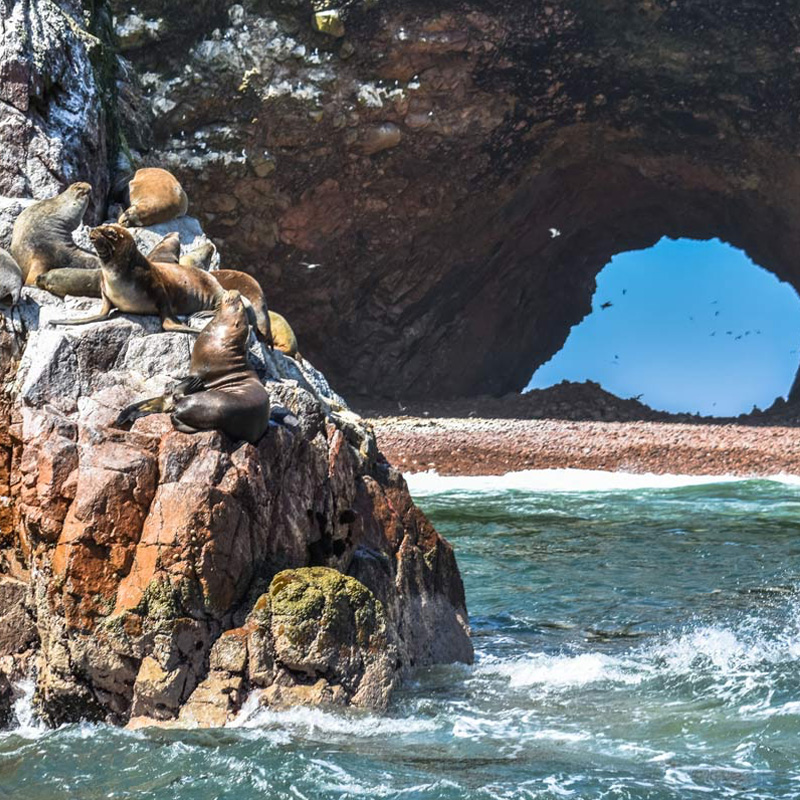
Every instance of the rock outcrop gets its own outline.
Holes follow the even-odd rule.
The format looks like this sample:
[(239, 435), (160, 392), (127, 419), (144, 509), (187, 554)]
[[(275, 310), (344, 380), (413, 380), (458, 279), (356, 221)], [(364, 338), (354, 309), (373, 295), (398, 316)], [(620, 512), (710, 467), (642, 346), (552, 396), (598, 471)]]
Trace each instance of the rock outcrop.
[[(290, 318), (305, 353), (345, 392), (407, 399), (519, 392), (536, 367), (558, 351), (573, 325), (589, 312), (596, 275), (614, 253), (649, 246), (662, 236), (719, 237), (745, 250), (759, 264), (800, 289), (795, 253), (800, 242), (800, 219), (794, 210), (800, 186), (795, 127), (800, 56), (794, 32), (800, 23), (797, 5), (743, 0), (470, 0), (386, 0), (316, 4), (303, 0), (276, 0), (229, 5), (182, 1), (137, 3), (137, 15), (113, 0), (123, 51), (143, 78), (146, 98), (133, 106), (153, 113), (152, 139), (142, 156), (175, 169), (205, 227), (228, 261), (254, 270), (268, 288), (273, 306)], [(322, 5), (337, 12), (321, 24), (314, 12)]]
[[(15, 641), (0, 637), (1, 655), (36, 666), (38, 712), (52, 724), (78, 719), (138, 720), (214, 724), (226, 721), (251, 690), (262, 690), (264, 703), (314, 702), (385, 707), (394, 684), (414, 666), (471, 658), (463, 590), (452, 550), (413, 504), (401, 475), (380, 457), (370, 428), (348, 409), (309, 362), (298, 363), (255, 342), (250, 353), (275, 404), (285, 404), (299, 419), (296, 427), (272, 426), (257, 446), (232, 442), (217, 431), (190, 436), (174, 430), (166, 414), (142, 418), (127, 433), (108, 426), (124, 404), (160, 393), (187, 370), (192, 336), (161, 332), (156, 318), (118, 316), (107, 322), (72, 328), (49, 327), (51, 319), (85, 313), (100, 301), (55, 298), (37, 289), (25, 289), (21, 306), (3, 321), (3, 458), (2, 593), (4, 621), (14, 615)], [(138, 235), (159, 238), (152, 230)]]

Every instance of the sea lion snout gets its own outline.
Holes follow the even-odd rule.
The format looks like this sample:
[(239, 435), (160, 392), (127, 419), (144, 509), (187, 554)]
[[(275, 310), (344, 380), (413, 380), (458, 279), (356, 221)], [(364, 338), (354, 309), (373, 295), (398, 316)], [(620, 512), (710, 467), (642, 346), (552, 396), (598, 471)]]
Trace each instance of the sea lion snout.
[(126, 241), (125, 230), (117, 225), (102, 225), (92, 229), (89, 233), (89, 238), (101, 259), (106, 260), (110, 259), (114, 254)]
[(92, 190), (91, 184), (84, 182), (77, 182), (70, 185), (69, 190), (80, 198), (88, 197)]

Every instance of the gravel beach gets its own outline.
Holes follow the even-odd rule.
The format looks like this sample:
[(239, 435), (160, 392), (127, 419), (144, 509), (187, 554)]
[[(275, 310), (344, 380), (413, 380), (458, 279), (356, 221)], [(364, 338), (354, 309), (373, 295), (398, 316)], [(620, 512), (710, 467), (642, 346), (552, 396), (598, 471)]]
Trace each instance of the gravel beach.
[(638, 421), (620, 422), (574, 421), (548, 419), (383, 417), (371, 418), (381, 451), (389, 461), (405, 472), (434, 470), (443, 475), (496, 475), (519, 470), (563, 468), (621, 471), (637, 473), (758, 476), (780, 474), (800, 474), (800, 428), (778, 425), (716, 424)]

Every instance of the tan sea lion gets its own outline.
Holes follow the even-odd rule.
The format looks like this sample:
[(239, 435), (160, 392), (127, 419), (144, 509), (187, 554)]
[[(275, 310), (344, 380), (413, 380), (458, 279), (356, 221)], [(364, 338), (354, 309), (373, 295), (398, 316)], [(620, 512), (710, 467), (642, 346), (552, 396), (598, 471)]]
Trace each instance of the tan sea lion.
[(147, 256), (148, 260), (161, 263), (179, 263), (180, 257), (180, 234), (177, 232), (171, 232), (161, 239), (151, 250)]
[(206, 270), (210, 269), (216, 249), (212, 242), (208, 241), (184, 255), (180, 257), (179, 261), (182, 265), (189, 266)]
[(124, 409), (115, 421), (115, 427), (122, 427), (147, 414), (170, 412), (174, 428), (187, 434), (217, 428), (233, 439), (256, 443), (268, 428), (270, 415), (269, 394), (248, 362), (249, 323), (243, 298), (238, 291), (224, 291), (213, 318), (196, 340), (192, 352), (189, 376), (181, 381), (171, 394), (138, 402)]
[(118, 223), (126, 227), (147, 226), (170, 221), (175, 218), (185, 215), (188, 208), (188, 199), (185, 192), (175, 177), (166, 170), (158, 168), (145, 168), (137, 170), (129, 185), (130, 205), (119, 217)]
[(71, 296), (98, 298), (102, 296), (101, 289), (101, 283), (102, 269), (95, 269), (60, 268), (51, 270), (38, 276), (36, 280), (36, 286), (59, 297)]
[(223, 288), (227, 290), (237, 290), (250, 301), (255, 318), (255, 330), (258, 339), (272, 348), (273, 344), (273, 337), (271, 329), (270, 317), (264, 292), (257, 280), (248, 274), (237, 270), (217, 270), (212, 274)]
[[(124, 313), (143, 314), (157, 314), (161, 317), (163, 330), (198, 334), (197, 330), (178, 321), (176, 315), (191, 315), (215, 310), (224, 292), (223, 288), (211, 273), (177, 264), (150, 261), (139, 251), (131, 233), (121, 225), (111, 224), (93, 228), (89, 235), (101, 262), (101, 295), (103, 302), (100, 312), (88, 318), (52, 321), (52, 325), (75, 325), (101, 321), (109, 318), (115, 308)], [(252, 315), (253, 326), (257, 324), (257, 316), (251, 307), (248, 313)], [(253, 294), (256, 304), (260, 302), (259, 294)], [(253, 306), (248, 297), (247, 306)]]
[[(38, 276), (36, 280), (36, 286), (62, 298), (67, 295), (96, 298), (101, 297), (101, 269), (81, 269), (67, 268), (65, 269), (55, 269)], [(178, 257), (180, 250), (180, 235), (176, 232), (171, 232), (157, 243), (147, 256), (148, 260), (163, 263), (178, 263)]]
[(298, 350), (298, 344), (294, 332), (286, 319), (281, 315), (273, 311), (269, 311), (270, 325), (274, 348), (298, 361), (304, 361)]
[(33, 285), (40, 274), (56, 268), (99, 268), (99, 262), (96, 256), (78, 247), (72, 239), (72, 233), (81, 223), (88, 205), (91, 188), (90, 184), (81, 182), (72, 184), (63, 192), (55, 197), (39, 201), (29, 206), (20, 213), (14, 224), (11, 245), (11, 254), (21, 269), (26, 285)]
[(22, 270), (12, 256), (5, 249), (0, 248), (0, 305), (9, 306), (14, 307), (19, 301), (24, 279), (23, 278)]

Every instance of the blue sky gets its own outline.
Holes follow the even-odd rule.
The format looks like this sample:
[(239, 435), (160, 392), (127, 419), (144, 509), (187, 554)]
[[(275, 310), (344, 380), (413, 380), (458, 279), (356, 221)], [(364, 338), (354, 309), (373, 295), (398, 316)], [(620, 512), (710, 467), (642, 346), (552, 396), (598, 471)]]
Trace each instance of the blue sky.
[[(770, 405), (777, 396), (787, 394), (800, 361), (800, 299), (792, 287), (757, 266), (743, 252), (717, 240), (703, 241), (663, 239), (650, 249), (619, 254), (599, 273), (591, 314), (572, 330), (563, 349), (534, 373), (528, 388), (545, 388), (566, 379), (576, 381), (593, 380), (622, 398), (643, 394), (642, 401), (656, 409), (718, 415), (733, 415)], [(606, 301), (613, 304), (604, 310), (599, 307)]]

